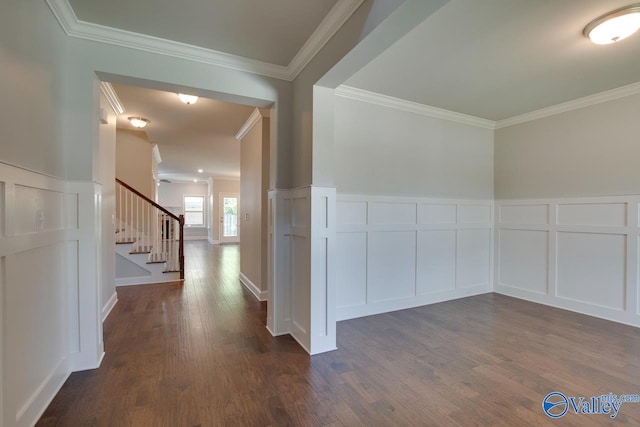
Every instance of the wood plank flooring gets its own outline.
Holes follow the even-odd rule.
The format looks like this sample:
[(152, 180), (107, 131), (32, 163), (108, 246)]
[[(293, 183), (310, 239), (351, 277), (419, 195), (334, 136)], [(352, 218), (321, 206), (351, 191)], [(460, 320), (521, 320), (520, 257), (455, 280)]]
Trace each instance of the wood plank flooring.
[(42, 417), (37, 426), (361, 426), (509, 426), (566, 425), (575, 426), (640, 425), (640, 403), (623, 403), (618, 416), (613, 420), (604, 415), (577, 415), (571, 412), (554, 421), (542, 412), (542, 400), (548, 392), (559, 391), (569, 396), (590, 396), (610, 393), (640, 393), (640, 333), (639, 329), (493, 294), (479, 296), (338, 323), (338, 351), (310, 357), (289, 337), (272, 338), (265, 327), (266, 305), (258, 302), (238, 281), (239, 255), (238, 246), (211, 246), (203, 242), (186, 243), (187, 269), (185, 287), (173, 284), (118, 287), (118, 303), (104, 325), (106, 355), (100, 369), (72, 374)]

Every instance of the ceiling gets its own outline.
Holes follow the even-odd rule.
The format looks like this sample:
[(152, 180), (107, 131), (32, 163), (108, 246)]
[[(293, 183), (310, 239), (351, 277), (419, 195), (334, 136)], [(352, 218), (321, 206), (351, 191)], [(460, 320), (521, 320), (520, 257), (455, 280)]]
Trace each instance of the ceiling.
[(452, 0), (345, 82), (348, 86), (490, 120), (500, 120), (640, 81), (640, 33), (613, 45), (595, 45), (582, 35), (583, 28), (592, 20), (607, 12), (629, 4), (631, 0), (482, 0)]
[[(150, 124), (144, 129), (150, 142), (157, 144), (163, 161), (159, 166), (159, 177), (175, 181), (187, 181), (212, 177), (240, 177), (240, 143), (234, 136), (250, 116), (255, 107), (231, 103), (201, 97), (196, 104), (189, 105), (183, 104), (175, 93), (118, 84), (112, 84), (114, 89), (126, 111), (117, 117), (117, 127), (124, 129), (135, 129), (126, 118), (132, 116), (141, 116), (150, 120)], [(197, 169), (203, 169), (205, 173), (199, 174)]]
[(179, 1), (135, 0), (68, 0), (79, 20), (114, 28), (174, 41), (284, 66), (290, 63), (338, 0), (191, 0), (187, 3)]

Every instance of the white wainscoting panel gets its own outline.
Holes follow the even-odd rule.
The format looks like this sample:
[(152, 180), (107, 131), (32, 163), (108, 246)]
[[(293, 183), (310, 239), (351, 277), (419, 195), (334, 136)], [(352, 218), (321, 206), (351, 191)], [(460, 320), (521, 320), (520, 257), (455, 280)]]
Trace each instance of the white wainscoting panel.
[(374, 202), (369, 204), (368, 216), (369, 220), (369, 224), (416, 224), (417, 207), (415, 203), (387, 202)]
[(514, 287), (546, 295), (548, 288), (548, 256), (549, 240), (547, 231), (505, 229), (500, 229), (497, 241), (501, 249), (500, 269), (498, 273), (501, 283)]
[(498, 215), (496, 215), (500, 224), (524, 224), (545, 225), (549, 223), (549, 204), (541, 204), (539, 205), (506, 205), (498, 206)]
[(559, 232), (557, 236), (557, 296), (562, 298), (617, 310), (624, 310), (626, 283), (626, 236), (622, 235), (568, 232)]
[(337, 194), (337, 205), (336, 318), (342, 320), (413, 307), (492, 291), (493, 202), (483, 200), (462, 200)]
[(456, 259), (457, 270), (456, 273), (457, 277), (456, 286), (460, 288), (469, 288), (479, 286), (484, 286), (488, 283), (491, 283), (491, 244), (492, 230), (488, 228), (486, 229), (466, 229), (458, 230), (457, 237), (458, 235), (457, 243), (458, 247)]
[(337, 205), (337, 220), (339, 221), (339, 225), (367, 225), (367, 206), (366, 202), (345, 202)]
[[(310, 355), (336, 349), (335, 304), (335, 269), (334, 265), (336, 246), (335, 189), (322, 187), (303, 187), (291, 190), (274, 190), (269, 192), (269, 215), (268, 224), (269, 252), (267, 327), (273, 335), (290, 334)], [(362, 214), (355, 204), (346, 208), (348, 221), (357, 223)]]
[(436, 225), (441, 224), (456, 225), (457, 209), (457, 204), (438, 204), (420, 203), (418, 206), (418, 212), (419, 224), (423, 225), (427, 225), (431, 224)]
[(99, 251), (100, 187), (93, 183), (67, 182), (0, 162), (0, 355), (0, 424), (5, 427), (26, 426), (34, 425), (71, 372), (77, 370), (97, 367), (103, 354), (100, 309)]
[(422, 230), (418, 232), (417, 255), (417, 266), (416, 295), (425, 295), (454, 290), (456, 282), (456, 230)]
[(496, 292), (619, 322), (640, 326), (639, 279), (639, 237), (638, 208), (640, 195), (540, 200), (512, 200), (496, 201), (496, 244), (495, 248)]
[(462, 224), (488, 224), (492, 222), (492, 206), (490, 205), (461, 204), (458, 210), (458, 216), (459, 214), (458, 222)]
[(415, 296), (416, 243), (416, 231), (384, 231), (382, 232), (370, 232), (368, 238), (368, 266), (367, 301), (373, 303)]
[(367, 233), (363, 232), (353, 232), (351, 233), (338, 233), (337, 240), (336, 269), (342, 273), (336, 278), (336, 286), (337, 300), (341, 302), (345, 307), (357, 306), (366, 304), (367, 298)]
[(600, 226), (614, 226), (623, 227), (627, 225), (627, 203), (577, 203), (573, 204), (567, 203), (558, 203), (557, 213), (558, 225)]

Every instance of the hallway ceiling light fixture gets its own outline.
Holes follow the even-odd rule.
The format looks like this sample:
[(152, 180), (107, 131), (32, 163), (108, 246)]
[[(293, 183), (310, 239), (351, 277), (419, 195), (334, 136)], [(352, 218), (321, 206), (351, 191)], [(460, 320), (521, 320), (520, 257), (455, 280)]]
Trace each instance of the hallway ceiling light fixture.
[(640, 3), (636, 3), (607, 13), (595, 19), (584, 28), (583, 34), (590, 39), (593, 43), (602, 45), (614, 43), (622, 40), (633, 34), (640, 29)]
[(197, 179), (193, 179), (193, 182), (196, 183), (199, 181)]
[(203, 173), (204, 172), (203, 169), (198, 169), (197, 172), (199, 173)]
[(141, 129), (147, 126), (150, 122), (148, 119), (140, 117), (128, 117), (128, 119), (133, 126), (137, 128)]
[(199, 97), (198, 96), (190, 95), (179, 93), (178, 95), (181, 101), (186, 104), (189, 105), (194, 104), (198, 101)]

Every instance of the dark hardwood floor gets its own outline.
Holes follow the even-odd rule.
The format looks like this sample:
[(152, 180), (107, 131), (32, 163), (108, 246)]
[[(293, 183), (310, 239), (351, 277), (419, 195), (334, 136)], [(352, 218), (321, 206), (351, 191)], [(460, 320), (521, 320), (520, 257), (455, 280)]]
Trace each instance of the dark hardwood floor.
[(640, 393), (640, 331), (631, 327), (497, 295), (490, 294), (338, 323), (338, 351), (310, 357), (289, 337), (272, 338), (265, 327), (266, 305), (258, 302), (238, 281), (239, 255), (238, 246), (212, 246), (198, 241), (186, 244), (187, 273), (185, 285), (165, 284), (117, 288), (119, 301), (104, 325), (106, 355), (100, 369), (72, 374), (40, 420), (39, 426), (304, 426), (431, 426), (640, 425), (640, 403), (623, 403), (615, 420), (605, 415), (577, 415), (571, 412), (554, 421), (541, 410), (544, 396), (553, 391), (585, 397), (610, 393)]

